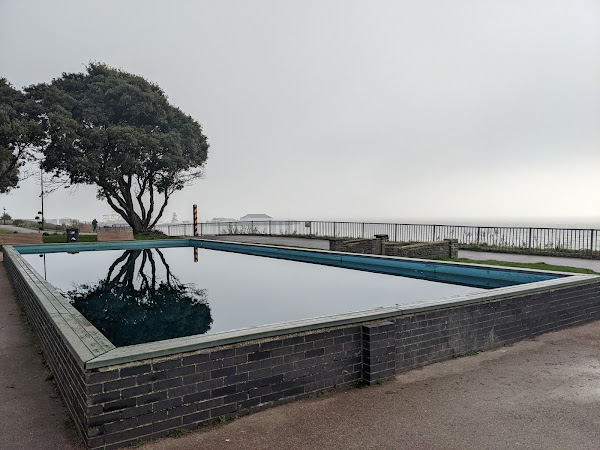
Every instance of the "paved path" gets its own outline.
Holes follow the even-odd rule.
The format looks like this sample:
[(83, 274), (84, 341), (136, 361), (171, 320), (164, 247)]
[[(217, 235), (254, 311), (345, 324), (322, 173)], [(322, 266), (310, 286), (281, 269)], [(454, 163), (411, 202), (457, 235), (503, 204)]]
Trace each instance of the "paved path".
[(0, 229), (9, 230), (7, 231), (22, 233), (30, 234), (33, 233), (38, 233), (38, 231), (27, 228), (19, 227), (11, 225), (6, 225), (0, 224)]
[(80, 440), (62, 402), (51, 381), (47, 380), (49, 374), (42, 362), (42, 357), (26, 322), (15, 303), (11, 287), (4, 268), (4, 263), (0, 262), (0, 449), (72, 449), (81, 448)]

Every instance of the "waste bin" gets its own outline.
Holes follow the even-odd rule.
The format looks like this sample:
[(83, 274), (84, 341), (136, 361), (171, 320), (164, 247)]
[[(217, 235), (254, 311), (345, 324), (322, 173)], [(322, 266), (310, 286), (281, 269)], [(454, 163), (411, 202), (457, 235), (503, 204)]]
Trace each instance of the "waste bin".
[(69, 243), (78, 242), (79, 234), (79, 229), (77, 228), (67, 228), (66, 231), (67, 243)]

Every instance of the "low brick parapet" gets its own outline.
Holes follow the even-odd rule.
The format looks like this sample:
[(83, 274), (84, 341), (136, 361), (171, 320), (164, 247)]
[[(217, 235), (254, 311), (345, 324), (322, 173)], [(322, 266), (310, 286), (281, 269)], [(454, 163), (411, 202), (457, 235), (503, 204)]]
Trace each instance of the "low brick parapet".
[(0, 245), (8, 245), (31, 244), (39, 244), (43, 243), (42, 235), (37, 233), (25, 234), (20, 234), (0, 234)]
[(387, 235), (375, 235), (375, 239), (352, 239), (352, 240), (340, 238), (330, 239), (330, 250), (332, 251), (393, 256), (398, 257), (427, 259), (450, 258), (458, 258), (458, 241), (455, 239), (445, 239), (441, 241), (420, 243), (390, 242)]
[(107, 231), (99, 230), (97, 234), (97, 242), (118, 241), (129, 241), (134, 240), (133, 232), (132, 230), (118, 231), (111, 231), (113, 230)]

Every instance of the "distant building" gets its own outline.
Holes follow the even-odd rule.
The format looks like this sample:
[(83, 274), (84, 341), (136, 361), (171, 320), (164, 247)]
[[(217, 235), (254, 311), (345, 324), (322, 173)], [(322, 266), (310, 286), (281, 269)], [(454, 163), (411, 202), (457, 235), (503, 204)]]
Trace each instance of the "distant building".
[(248, 214), (240, 218), (240, 221), (269, 221), (273, 220), (272, 217), (265, 214)]
[(171, 223), (177, 223), (179, 222), (177, 216), (177, 215), (174, 211), (172, 218)]
[(59, 223), (62, 225), (68, 226), (72, 224), (73, 223), (73, 219), (71, 218), (61, 218), (60, 220), (59, 218)]
[(209, 221), (215, 223), (220, 222), (237, 222), (237, 220), (233, 218), (228, 218), (216, 217), (218, 218), (214, 218)]

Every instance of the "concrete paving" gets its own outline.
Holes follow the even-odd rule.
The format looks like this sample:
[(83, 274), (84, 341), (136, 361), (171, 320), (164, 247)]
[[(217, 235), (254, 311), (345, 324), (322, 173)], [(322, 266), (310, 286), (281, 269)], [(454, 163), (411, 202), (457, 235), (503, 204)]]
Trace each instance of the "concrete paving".
[[(405, 373), (380, 386), (326, 393), (315, 398), (288, 404), (244, 417), (225, 424), (206, 427), (178, 439), (168, 438), (148, 443), (140, 447), (147, 450), (164, 449), (399, 449), (501, 449), (512, 448), (535, 449), (598, 449), (600, 440), (600, 320), (586, 325), (544, 335), (535, 339), (471, 356), (459, 358)], [(3, 265), (0, 261), (0, 449), (79, 449), (81, 444), (42, 362), (42, 358), (15, 303)]]
[[(16, 303), (2, 261), (0, 267), (0, 449), (73, 449), (82, 448), (82, 444), (50, 377), (50, 373), (41, 361), (43, 357), (29, 328)], [(3, 256), (0, 252), (0, 262)]]

